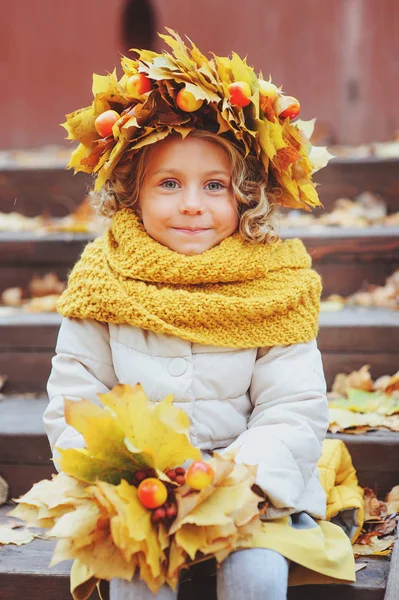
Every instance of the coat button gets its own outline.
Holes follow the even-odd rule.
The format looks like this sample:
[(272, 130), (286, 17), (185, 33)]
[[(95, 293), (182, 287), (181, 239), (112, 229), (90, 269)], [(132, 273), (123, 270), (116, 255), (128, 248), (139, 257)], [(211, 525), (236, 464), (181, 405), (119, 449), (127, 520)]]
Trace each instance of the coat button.
[(188, 365), (188, 363), (186, 359), (179, 357), (170, 360), (167, 367), (169, 374), (175, 377), (181, 376), (186, 372)]

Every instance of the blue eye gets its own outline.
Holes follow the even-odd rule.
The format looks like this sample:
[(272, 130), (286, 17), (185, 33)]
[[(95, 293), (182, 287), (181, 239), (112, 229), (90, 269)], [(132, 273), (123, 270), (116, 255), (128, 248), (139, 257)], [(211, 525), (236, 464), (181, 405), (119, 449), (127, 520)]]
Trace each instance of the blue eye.
[(212, 181), (208, 183), (206, 187), (211, 191), (218, 191), (225, 187), (224, 186), (221, 182), (216, 181)]
[(173, 190), (171, 189), (176, 189), (177, 185), (177, 182), (173, 180), (166, 180), (161, 183), (161, 187), (163, 187), (166, 189)]

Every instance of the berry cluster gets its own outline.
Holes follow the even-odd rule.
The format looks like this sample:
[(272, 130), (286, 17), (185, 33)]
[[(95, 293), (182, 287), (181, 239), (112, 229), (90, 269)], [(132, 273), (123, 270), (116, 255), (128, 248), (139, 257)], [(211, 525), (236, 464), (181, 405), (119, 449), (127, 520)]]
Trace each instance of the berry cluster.
[(135, 472), (133, 476), (132, 483), (135, 487), (139, 487), (138, 486), (144, 479), (157, 477), (157, 475), (155, 469), (151, 468), (147, 468), (145, 469), (141, 469)]
[(173, 481), (179, 485), (184, 485), (185, 483), (185, 476), (186, 472), (184, 468), (182, 467), (177, 467), (177, 468), (166, 471), (166, 475)]
[(151, 468), (144, 468), (135, 472), (132, 479), (132, 484), (138, 488), (138, 495), (139, 499), (144, 506), (152, 511), (151, 520), (154, 524), (163, 523), (169, 526), (177, 514), (177, 506), (174, 493), (177, 484), (179, 486), (185, 484), (185, 469), (181, 467), (167, 470), (166, 474), (169, 478), (171, 482), (164, 482), (157, 478), (156, 471)]

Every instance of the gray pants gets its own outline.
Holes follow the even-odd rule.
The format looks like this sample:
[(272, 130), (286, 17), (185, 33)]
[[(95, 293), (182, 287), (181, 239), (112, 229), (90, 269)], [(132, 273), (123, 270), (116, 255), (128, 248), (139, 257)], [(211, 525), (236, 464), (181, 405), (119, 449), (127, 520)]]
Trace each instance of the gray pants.
[[(279, 554), (273, 551), (265, 549), (249, 549), (234, 552), (223, 562), (217, 572), (217, 600), (286, 600), (289, 565), (289, 561)], [(163, 586), (155, 596), (149, 591), (145, 583), (136, 579), (130, 582), (118, 579), (113, 579), (110, 585), (110, 600), (177, 600), (177, 593), (167, 586)]]

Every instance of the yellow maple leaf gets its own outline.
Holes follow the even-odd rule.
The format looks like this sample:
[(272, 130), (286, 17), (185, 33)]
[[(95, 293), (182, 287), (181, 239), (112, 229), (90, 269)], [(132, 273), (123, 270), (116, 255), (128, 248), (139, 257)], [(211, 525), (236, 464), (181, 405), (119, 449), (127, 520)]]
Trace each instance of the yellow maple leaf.
[(161, 472), (182, 464), (188, 459), (201, 459), (201, 452), (192, 446), (189, 437), (189, 419), (185, 412), (173, 406), (173, 397), (169, 396), (157, 404), (149, 401), (140, 385), (133, 388), (126, 385), (117, 385), (108, 393), (99, 396), (105, 410), (85, 400), (79, 401), (65, 400), (65, 414), (67, 423), (79, 431), (85, 439), (87, 448), (72, 449), (59, 449), (61, 469), (66, 473), (88, 483), (93, 483), (99, 480), (117, 485), (123, 479), (130, 480), (133, 473), (143, 466), (154, 468)]
[(123, 385), (117, 385), (107, 394), (100, 395), (101, 401), (113, 411), (119, 425), (125, 432), (125, 444), (132, 453), (141, 452), (146, 457), (147, 465), (161, 471), (180, 465), (189, 459), (201, 460), (201, 452), (191, 444), (189, 437), (189, 420), (183, 413), (180, 418), (179, 430), (175, 431), (168, 421), (166, 414), (170, 410), (172, 425), (176, 420), (176, 409), (173, 405), (173, 396), (168, 396), (158, 404), (149, 402), (140, 384), (134, 387)]

